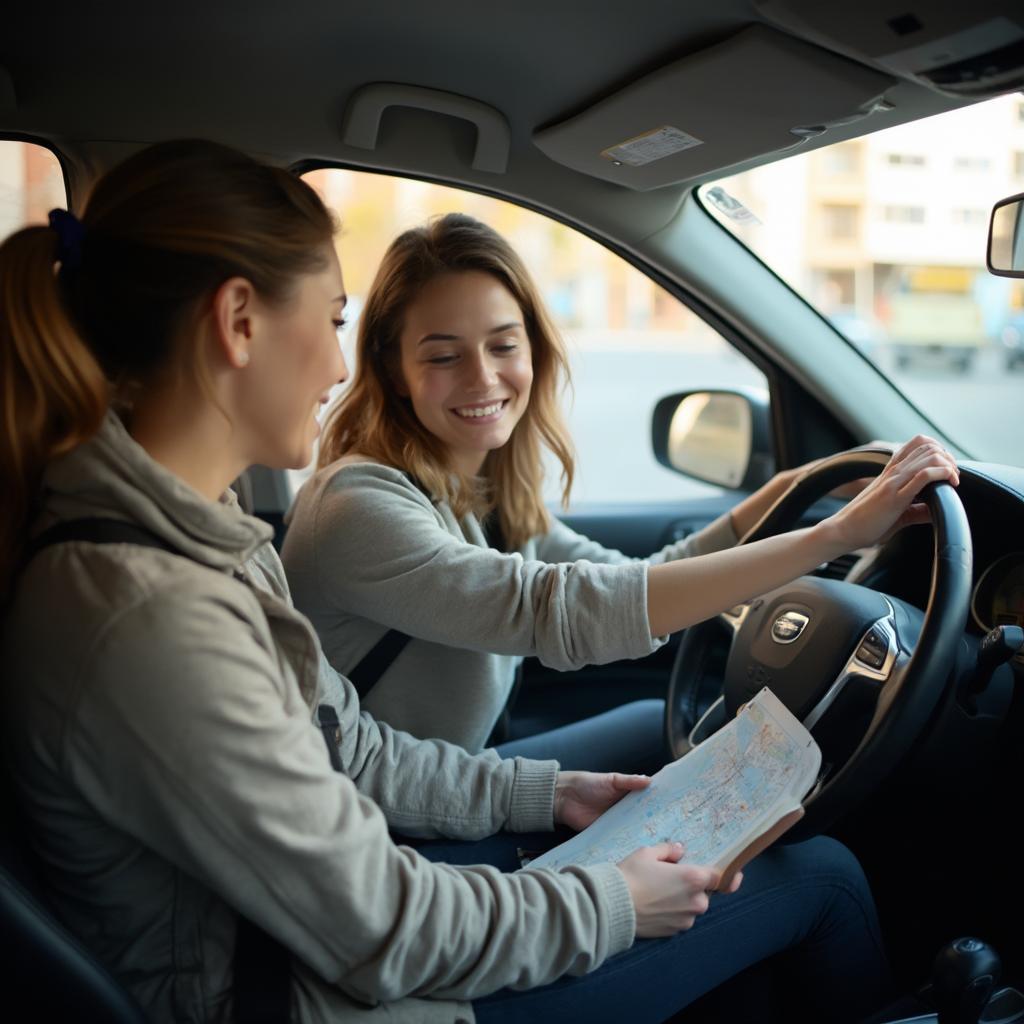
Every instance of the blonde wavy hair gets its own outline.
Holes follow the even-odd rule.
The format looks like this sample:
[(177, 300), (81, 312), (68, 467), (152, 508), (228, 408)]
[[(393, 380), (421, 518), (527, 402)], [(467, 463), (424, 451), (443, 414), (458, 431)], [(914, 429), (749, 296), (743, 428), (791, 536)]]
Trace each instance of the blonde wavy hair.
[[(329, 413), (319, 448), (318, 469), (354, 452), (407, 472), (436, 499), (447, 501), (459, 518), (471, 512), (482, 518), (496, 511), (506, 547), (514, 549), (550, 527), (550, 516), (542, 500), (543, 448), (549, 449), (560, 463), (563, 506), (567, 505), (574, 475), (574, 453), (560, 407), (561, 392), (571, 383), (565, 347), (523, 262), (504, 238), (491, 228), (468, 215), (452, 213), (399, 235), (389, 247), (377, 272), (359, 322), (355, 372), (349, 388)], [(533, 381), (529, 402), (506, 445), (487, 454), (480, 478), (468, 478), (455, 469), (445, 445), (420, 423), (408, 398), (400, 395), (395, 383), (401, 379), (400, 339), (407, 310), (427, 284), (442, 274), (477, 270), (496, 277), (514, 297), (521, 310), (531, 346)]]

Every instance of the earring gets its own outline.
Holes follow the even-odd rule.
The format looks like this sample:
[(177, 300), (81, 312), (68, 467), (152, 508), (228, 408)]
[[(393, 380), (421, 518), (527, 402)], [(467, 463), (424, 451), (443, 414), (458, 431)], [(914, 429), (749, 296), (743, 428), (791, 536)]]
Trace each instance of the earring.
[(243, 351), (238, 353), (237, 358), (237, 363), (239, 367), (243, 367), (248, 365), (250, 357), (248, 352)]

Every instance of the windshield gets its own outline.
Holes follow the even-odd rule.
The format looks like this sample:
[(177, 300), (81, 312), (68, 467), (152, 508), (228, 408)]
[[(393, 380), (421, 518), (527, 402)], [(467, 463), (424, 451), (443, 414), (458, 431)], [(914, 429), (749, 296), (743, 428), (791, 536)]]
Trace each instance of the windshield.
[(954, 441), (978, 459), (1024, 465), (1020, 424), (1024, 382), (1024, 281), (994, 277), (984, 267), (990, 211), (996, 200), (1024, 190), (1024, 100), (1018, 95), (1000, 98), (793, 157), (703, 186), (700, 195), (709, 210), (785, 281), (815, 306)]

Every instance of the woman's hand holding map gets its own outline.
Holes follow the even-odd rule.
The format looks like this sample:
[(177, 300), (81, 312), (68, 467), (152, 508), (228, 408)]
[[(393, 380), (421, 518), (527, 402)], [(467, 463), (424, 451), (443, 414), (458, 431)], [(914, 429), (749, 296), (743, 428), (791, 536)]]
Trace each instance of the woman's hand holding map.
[(706, 911), (710, 891), (734, 892), (739, 886), (741, 869), (803, 816), (802, 800), (815, 784), (821, 765), (821, 752), (811, 735), (771, 692), (764, 688), (726, 726), (652, 777), (564, 772), (557, 781), (561, 791), (555, 807), (562, 823), (585, 826), (584, 831), (530, 861), (529, 868), (559, 869), (574, 864), (616, 863), (624, 875), (636, 906), (638, 937), (666, 936), (691, 926), (698, 915)]
[[(708, 910), (710, 893), (717, 889), (721, 876), (719, 869), (679, 862), (686, 853), (682, 843), (676, 842), (662, 842), (653, 846), (640, 848), (621, 861), (618, 866), (625, 877), (633, 899), (636, 915), (636, 936), (642, 938), (667, 937), (692, 927), (697, 916)], [(736, 872), (726, 892), (736, 892), (742, 881), (742, 873)]]
[(557, 777), (554, 802), (554, 823), (565, 825), (577, 831), (581, 831), (593, 823), (610, 807), (627, 794), (647, 787), (650, 783), (649, 776), (617, 773), (598, 773), (583, 771), (560, 771)]

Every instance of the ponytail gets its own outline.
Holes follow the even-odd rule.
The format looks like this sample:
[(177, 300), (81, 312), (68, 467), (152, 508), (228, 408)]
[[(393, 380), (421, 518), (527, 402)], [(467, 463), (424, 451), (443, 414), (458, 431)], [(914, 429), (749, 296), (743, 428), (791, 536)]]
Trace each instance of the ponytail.
[(22, 229), (0, 245), (0, 382), (3, 422), (0, 431), (0, 476), (4, 498), (0, 521), (0, 592), (5, 594), (19, 560), (43, 470), (49, 460), (88, 439), (99, 429), (108, 403), (108, 387), (97, 360), (74, 327), (64, 304), (55, 263), (59, 237), (53, 228), (35, 226)]

